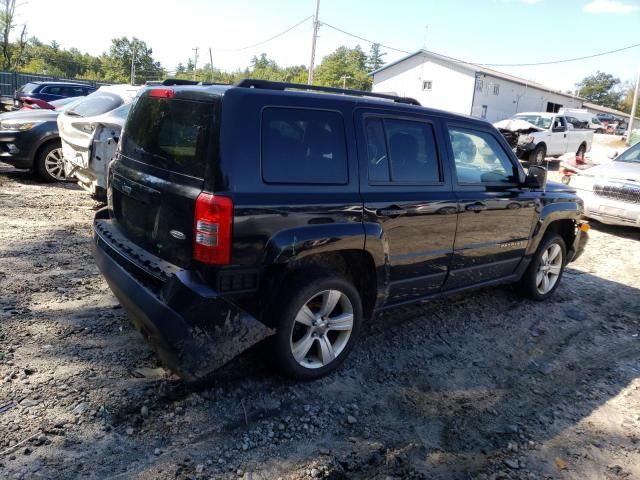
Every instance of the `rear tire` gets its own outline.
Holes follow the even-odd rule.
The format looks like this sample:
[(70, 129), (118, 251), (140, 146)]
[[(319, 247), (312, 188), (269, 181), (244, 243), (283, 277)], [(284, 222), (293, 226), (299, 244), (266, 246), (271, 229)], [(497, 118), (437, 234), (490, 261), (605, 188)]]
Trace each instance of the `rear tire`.
[(62, 150), (60, 141), (54, 141), (47, 144), (38, 152), (34, 162), (34, 170), (38, 177), (45, 182), (53, 182), (68, 181), (64, 171), (64, 162), (62, 154)]
[(581, 144), (578, 149), (576, 153), (576, 158), (580, 158), (584, 159), (584, 156), (586, 152), (586, 146), (583, 144)]
[(542, 166), (546, 157), (546, 148), (543, 144), (538, 144), (534, 149), (529, 156), (529, 163), (535, 165)]
[(353, 284), (344, 278), (335, 274), (326, 272), (317, 274), (317, 269), (313, 271), (295, 275), (279, 289), (282, 293), (277, 301), (277, 306), (273, 314), (276, 333), (271, 340), (272, 357), (278, 369), (287, 376), (301, 380), (315, 380), (335, 371), (344, 361), (353, 348), (359, 333), (363, 317), (361, 298)]
[(566, 248), (565, 242), (561, 236), (555, 233), (547, 233), (543, 238), (528, 268), (518, 284), (519, 289), (522, 294), (534, 300), (541, 301), (545, 300), (551, 296), (559, 286), (567, 259)]

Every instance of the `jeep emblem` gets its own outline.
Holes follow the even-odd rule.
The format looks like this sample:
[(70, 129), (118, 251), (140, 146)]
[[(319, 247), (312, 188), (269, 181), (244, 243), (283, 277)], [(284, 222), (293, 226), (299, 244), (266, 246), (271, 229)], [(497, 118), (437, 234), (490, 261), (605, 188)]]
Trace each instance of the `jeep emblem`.
[(170, 230), (169, 233), (171, 236), (179, 240), (184, 240), (186, 239), (186, 235), (183, 233), (179, 231), (175, 230)]

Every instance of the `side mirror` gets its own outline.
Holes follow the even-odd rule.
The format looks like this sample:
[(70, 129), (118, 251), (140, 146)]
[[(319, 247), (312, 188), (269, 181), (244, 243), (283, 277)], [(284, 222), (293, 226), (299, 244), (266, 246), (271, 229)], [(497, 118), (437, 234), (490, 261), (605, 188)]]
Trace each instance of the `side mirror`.
[(529, 167), (525, 182), (525, 186), (535, 189), (541, 189), (545, 187), (547, 179), (547, 170), (543, 167), (533, 165)]
[(620, 154), (616, 151), (608, 155), (608, 158), (612, 160), (616, 158)]
[(567, 129), (568, 128), (563, 126), (561, 127), (552, 128), (552, 132), (557, 133), (561, 132), (565, 132)]

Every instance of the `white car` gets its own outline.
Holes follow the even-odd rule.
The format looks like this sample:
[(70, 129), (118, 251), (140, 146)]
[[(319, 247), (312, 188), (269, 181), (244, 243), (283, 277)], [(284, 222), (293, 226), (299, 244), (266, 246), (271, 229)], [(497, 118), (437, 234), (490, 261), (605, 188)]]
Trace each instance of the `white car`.
[(573, 177), (571, 182), (584, 202), (584, 215), (606, 224), (631, 226), (640, 227), (640, 142), (625, 151), (612, 161), (588, 169)]
[(99, 198), (103, 198), (106, 192), (108, 167), (115, 153), (120, 135), (132, 102), (142, 87), (127, 85), (114, 85), (101, 87), (82, 101), (59, 116), (57, 120), (65, 166), (66, 177), (74, 176), (85, 190)]
[(527, 161), (531, 164), (542, 165), (547, 156), (558, 157), (567, 153), (571, 153), (581, 157), (590, 150), (593, 142), (593, 131), (586, 129), (577, 129), (562, 115), (554, 113), (538, 112), (523, 112), (515, 115), (510, 119), (504, 120), (493, 124), (496, 128), (513, 132), (518, 135), (515, 150), (518, 157)]
[(560, 109), (559, 113), (568, 117), (572, 117), (577, 119), (582, 122), (588, 124), (588, 127), (596, 133), (604, 133), (605, 127), (598, 117), (594, 114), (585, 109), (578, 109), (567, 108), (563, 109)]

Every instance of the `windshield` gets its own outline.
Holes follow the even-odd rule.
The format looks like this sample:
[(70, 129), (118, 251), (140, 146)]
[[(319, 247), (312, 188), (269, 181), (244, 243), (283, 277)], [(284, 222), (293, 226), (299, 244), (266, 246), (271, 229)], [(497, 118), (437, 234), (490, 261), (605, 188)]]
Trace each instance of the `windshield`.
[(67, 109), (66, 112), (69, 115), (83, 117), (89, 117), (103, 114), (116, 108), (122, 104), (123, 100), (120, 96), (110, 93), (97, 91), (87, 96), (78, 104), (71, 109)]
[(625, 162), (640, 163), (640, 143), (639, 143), (628, 149), (615, 159), (615, 161)]
[(523, 120), (528, 122), (540, 128), (547, 129), (551, 126), (551, 117), (547, 117), (538, 115), (517, 115), (512, 118)]

